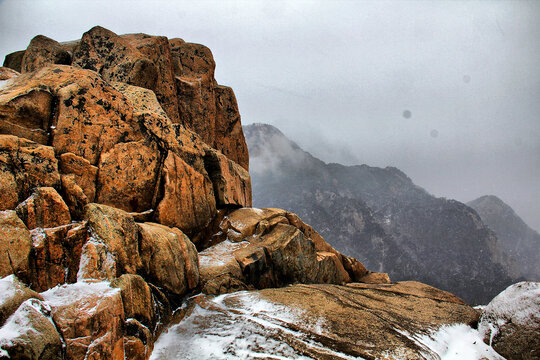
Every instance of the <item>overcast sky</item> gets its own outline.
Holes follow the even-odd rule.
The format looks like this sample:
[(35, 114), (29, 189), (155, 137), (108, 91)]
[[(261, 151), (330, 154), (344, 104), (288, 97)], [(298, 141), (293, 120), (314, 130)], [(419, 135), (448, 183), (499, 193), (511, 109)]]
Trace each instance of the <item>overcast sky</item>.
[(514, 208), (518, 214), (536, 230), (540, 230), (540, 1), (418, 1), (260, 1), (46, 1), (0, 0), (0, 59), (10, 52), (26, 48), (32, 37), (40, 33), (62, 42), (77, 39), (94, 25), (101, 25), (117, 33), (141, 32), (205, 44), (212, 50), (217, 64), (216, 77), (219, 83), (232, 86), (237, 96), (243, 123), (263, 122), (275, 125), (306, 150), (325, 161), (378, 166), (397, 166), (433, 195), (468, 201), (485, 194), (497, 195)]

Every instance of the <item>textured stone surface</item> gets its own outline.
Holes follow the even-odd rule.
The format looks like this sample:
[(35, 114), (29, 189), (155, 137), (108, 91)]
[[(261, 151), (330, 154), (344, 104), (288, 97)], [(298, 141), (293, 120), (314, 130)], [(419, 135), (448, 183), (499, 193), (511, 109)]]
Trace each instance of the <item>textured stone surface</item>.
[(207, 148), (206, 153), (204, 158), (205, 166), (212, 181), (215, 194), (218, 206), (222, 207), (230, 205), (235, 205), (241, 207), (251, 206), (251, 180), (247, 170), (231, 160), (221, 153), (211, 148)]
[(34, 290), (41, 292), (63, 283), (73, 283), (77, 281), (82, 249), (88, 238), (87, 228), (85, 223), (74, 223), (67, 225), (45, 229), (39, 228), (31, 231), (32, 239), (32, 254), (30, 260), (30, 269), (31, 267), (29, 282)]
[(7, 67), (0, 67), (0, 80), (8, 80), (16, 77), (20, 75), (20, 73), (14, 70)]
[(116, 207), (129, 212), (142, 212), (153, 208), (154, 195), (157, 191), (157, 184), (160, 167), (160, 153), (156, 146), (147, 145), (141, 141), (139, 142), (119, 143), (107, 152), (101, 155), (99, 166), (99, 174), (97, 180), (97, 197), (96, 202)]
[(540, 282), (521, 282), (510, 286), (498, 295), (485, 307), (478, 327), (479, 331), (484, 337), (484, 342), (492, 346), (496, 351), (507, 359), (540, 359)]
[(73, 64), (80, 67), (97, 71), (106, 81), (119, 81), (149, 89), (154, 91), (168, 115), (170, 119), (174, 121), (178, 119), (176, 89), (174, 85), (174, 77), (169, 48), (166, 37), (154, 37), (142, 34), (135, 34), (120, 36), (104, 28), (98, 26), (93, 28), (84, 34), (79, 45), (75, 50), (73, 57)]
[(29, 299), (23, 303), (0, 330), (3, 336), (0, 340), (0, 356), (7, 357), (2, 356), (4, 352), (8, 354), (7, 358), (15, 359), (24, 359), (37, 360), (44, 359), (59, 360), (63, 359), (62, 352), (62, 340), (54, 324), (50, 319), (50, 308), (38, 299)]
[(42, 300), (42, 297), (36, 292), (26, 286), (13, 275), (9, 275), (0, 279), (0, 292), (2, 295), (2, 300), (0, 303), (0, 326), (4, 325), (5, 321), (17, 310), (22, 303), (29, 299), (34, 298)]
[(25, 52), (24, 50), (20, 50), (22, 51), (17, 51), (13, 53), (8, 54), (5, 58), (3, 64), (4, 67), (7, 67), (12, 69), (20, 73), (21, 71), (22, 60)]
[(59, 156), (59, 170), (61, 174), (72, 175), (75, 183), (84, 193), (88, 202), (94, 202), (95, 198), (96, 184), (98, 169), (96, 166), (91, 165), (89, 161), (72, 153), (64, 153)]
[[(178, 358), (236, 358), (337, 359), (361, 358), (366, 359), (439, 359), (438, 355), (419, 343), (416, 339), (446, 324), (474, 324), (479, 318), (475, 310), (451, 294), (417, 282), (403, 282), (389, 285), (375, 285), (352, 283), (345, 286), (324, 284), (312, 285), (299, 285), (256, 291), (238, 292), (217, 297), (201, 295), (192, 298), (186, 308), (184, 318), (160, 337), (154, 346), (155, 359)], [(216, 346), (208, 349), (208, 337)], [(232, 334), (241, 334), (241, 340)]]
[(164, 162), (162, 177), (163, 188), (164, 194), (156, 209), (156, 220), (162, 224), (173, 227), (177, 227), (188, 234), (205, 227), (216, 213), (216, 204), (212, 184), (209, 179), (198, 172), (186, 163), (176, 154), (169, 152)]
[(116, 278), (124, 273), (131, 274), (135, 274), (142, 265), (139, 254), (138, 235), (138, 228), (132, 216), (125, 211), (104, 205), (96, 204), (88, 204), (85, 209), (85, 218), (88, 222), (92, 237), (96, 243), (103, 244), (107, 251), (114, 257), (116, 265)]
[(195, 247), (187, 237), (180, 230), (153, 223), (139, 224), (141, 240), (141, 256), (145, 277), (148, 281), (172, 294), (181, 295), (194, 288), (199, 284), (199, 268), (197, 252)]
[(111, 282), (111, 287), (120, 288), (123, 304), (125, 317), (135, 319), (150, 329), (154, 329), (155, 321), (154, 304), (150, 287), (140, 275), (125, 274)]
[[(223, 218), (218, 231), (226, 235), (227, 239), (210, 247), (199, 253), (202, 290), (207, 293), (223, 293), (243, 289), (277, 287), (293, 283), (345, 283), (368, 272), (357, 260), (345, 257), (328, 245), (318, 234), (295, 215), (279, 209), (265, 209), (243, 208), (231, 212)], [(316, 243), (312, 237), (318, 237)]]
[(32, 39), (22, 58), (21, 67), (21, 73), (32, 72), (50, 64), (54, 64), (71, 65), (71, 55), (63, 45), (54, 40), (42, 35), (38, 35)]
[(42, 186), (60, 188), (60, 176), (58, 172), (57, 160), (54, 155), (54, 151), (52, 147), (40, 145), (29, 140), (9, 135), (0, 135), (0, 191), (3, 195), (0, 199), (0, 210), (13, 209), (22, 201), (31, 195), (34, 188)]
[(105, 358), (113, 360), (124, 360), (123, 337), (123, 328), (124, 316), (122, 299), (120, 289), (111, 289), (107, 283), (88, 283), (80, 282), (78, 283), (56, 287), (41, 294), (52, 309), (52, 316), (66, 344), (65, 355), (65, 360), (86, 359), (100, 359)]
[(35, 189), (31, 196), (16, 207), (16, 211), (18, 216), (26, 225), (28, 229), (43, 228), (51, 228), (71, 223), (71, 218), (68, 206), (65, 203), (62, 198), (54, 188), (50, 187), (41, 187)]
[(14, 274), (23, 279), (29, 274), (29, 257), (32, 245), (30, 233), (25, 225), (17, 215), (15, 211), (9, 210), (4, 211), (0, 211), (0, 277), (2, 277)]

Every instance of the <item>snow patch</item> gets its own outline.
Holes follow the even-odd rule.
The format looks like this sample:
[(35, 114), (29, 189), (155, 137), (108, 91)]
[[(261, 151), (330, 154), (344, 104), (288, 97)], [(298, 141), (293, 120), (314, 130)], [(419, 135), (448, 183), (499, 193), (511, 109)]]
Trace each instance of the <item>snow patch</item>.
[(227, 239), (199, 253), (199, 267), (214, 266), (223, 266), (227, 264), (227, 261), (234, 258), (233, 252), (241, 248), (248, 246), (250, 242), (244, 241), (235, 243)]
[(0, 280), (0, 305), (19, 294), (22, 294), (22, 289), (17, 285), (15, 275), (10, 275), (5, 277)]
[(11, 79), (6, 79), (8, 80), (0, 80), (0, 91), (3, 88), (7, 87), (7, 86), (11, 81)]
[(96, 297), (101, 298), (113, 296), (121, 290), (116, 288), (111, 288), (109, 282), (91, 282), (81, 281), (76, 283), (59, 285), (42, 293), (41, 294), (46, 302), (52, 307), (60, 307), (77, 302), (79, 306), (79, 310), (87, 313), (91, 315), (95, 313), (96, 307), (90, 305)]
[(483, 336), (476, 330), (464, 324), (459, 324), (455, 325), (446, 325), (427, 335), (415, 336), (416, 342), (427, 348), (439, 356), (441, 360), (505, 360), (491, 347), (483, 342)]

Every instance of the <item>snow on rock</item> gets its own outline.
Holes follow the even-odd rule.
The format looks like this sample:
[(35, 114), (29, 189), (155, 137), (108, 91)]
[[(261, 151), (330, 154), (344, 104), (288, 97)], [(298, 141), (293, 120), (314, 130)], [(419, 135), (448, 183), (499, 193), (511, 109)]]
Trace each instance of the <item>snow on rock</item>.
[(519, 355), (529, 354), (531, 358), (540, 358), (540, 313), (540, 282), (521, 282), (510, 286), (494, 298), (485, 308), (479, 324), (479, 331), (485, 342), (489, 344), (502, 355), (509, 358)]
[(41, 294), (45, 300), (52, 308), (52, 316), (66, 343), (66, 358), (90, 358), (124, 359), (122, 326), (125, 319), (120, 289), (111, 288), (109, 282), (80, 282), (72, 284), (66, 284), (57, 286)]
[[(183, 359), (217, 359), (312, 359), (301, 354), (306, 353), (305, 349), (316, 349), (334, 359), (352, 359), (353, 357), (327, 349), (322, 349), (319, 344), (289, 325), (302, 322), (302, 313), (298, 310), (271, 303), (261, 298), (255, 293), (243, 292), (221, 295), (209, 300), (201, 296), (194, 298), (195, 306), (191, 308), (181, 322), (168, 328), (157, 340), (150, 358), (154, 360)], [(324, 321), (312, 323), (313, 332), (318, 333), (324, 325)], [(294, 339), (294, 345), (289, 341), (283, 341), (284, 337)]]
[(50, 316), (51, 309), (48, 305), (37, 299), (28, 299), (10, 316), (2, 328), (0, 328), (0, 357), (9, 357), (16, 354), (17, 358), (32, 359), (62, 359), (62, 341)]
[(12, 315), (23, 302), (31, 298), (35, 298), (42, 299), (40, 295), (27, 287), (13, 275), (10, 275), (0, 279), (0, 327)]
[(423, 345), (433, 353), (437, 354), (441, 360), (505, 360), (492, 348), (483, 342), (481, 334), (476, 330), (464, 324), (456, 324), (458, 325), (443, 326), (436, 331), (433, 331), (427, 335), (415, 336), (412, 338)]

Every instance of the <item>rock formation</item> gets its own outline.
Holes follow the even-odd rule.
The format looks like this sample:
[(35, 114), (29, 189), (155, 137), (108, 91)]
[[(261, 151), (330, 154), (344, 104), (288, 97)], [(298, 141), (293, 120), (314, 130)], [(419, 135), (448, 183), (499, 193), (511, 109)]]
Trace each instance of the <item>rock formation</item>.
[[(451, 294), (417, 283), (392, 284), (387, 274), (367, 270), (361, 262), (334, 249), (316, 231), (291, 212), (273, 208), (251, 209), (251, 183), (247, 148), (233, 91), (215, 82), (213, 56), (208, 48), (176, 39), (140, 34), (119, 35), (97, 26), (72, 43), (60, 43), (40, 35), (32, 40), (27, 50), (9, 55), (0, 69), (0, 325), (0, 358), (49, 359), (150, 359), (156, 339), (173, 320), (195, 317), (194, 303), (220, 301), (214, 295), (234, 292), (227, 301), (242, 302), (247, 294), (258, 294), (281, 306), (304, 309), (309, 319), (318, 319), (327, 308), (336, 311), (327, 318), (336, 332), (313, 335), (326, 345), (337, 336), (344, 338), (327, 352), (342, 351), (349, 354), (383, 354), (383, 347), (419, 359), (422, 350), (392, 327), (406, 320), (411, 326), (402, 330), (418, 332), (448, 323), (474, 324), (476, 311)], [(377, 321), (376, 331), (388, 332), (388, 342), (381, 338), (360, 337), (347, 333), (344, 321), (350, 318), (366, 326), (365, 315)], [(300, 354), (308, 355), (322, 352), (300, 347)], [(265, 288), (259, 293), (235, 292)], [(289, 346), (284, 338), (280, 347)]]
[(330, 244), (343, 253), (357, 258), (370, 269), (388, 273), (393, 280), (418, 280), (451, 292), (471, 303), (485, 304), (506, 287), (521, 278), (512, 259), (504, 253), (495, 234), (484, 225), (476, 212), (460, 202), (432, 196), (416, 185), (399, 169), (388, 167), (384, 169), (365, 165), (355, 166), (345, 166), (338, 164), (326, 164), (310, 155), (272, 126), (261, 124), (251, 124), (244, 128), (250, 152), (254, 206), (270, 206), (288, 209), (313, 226)]

